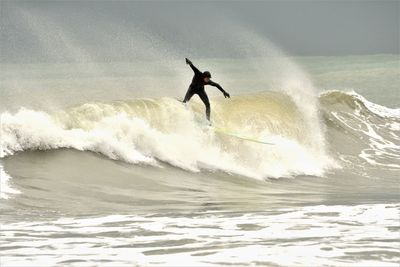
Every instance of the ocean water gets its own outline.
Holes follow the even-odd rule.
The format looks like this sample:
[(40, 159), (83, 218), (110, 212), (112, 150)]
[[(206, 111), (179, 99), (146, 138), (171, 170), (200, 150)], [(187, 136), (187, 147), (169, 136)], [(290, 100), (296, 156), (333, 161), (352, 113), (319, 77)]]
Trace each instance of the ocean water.
[(0, 137), (1, 213), (0, 266), (144, 266), (211, 266), (234, 265), (299, 266), (398, 266), (400, 262), (400, 182), (400, 63), (398, 55), (366, 55), (343, 57), (269, 57), (261, 59), (204, 59), (195, 62), (203, 69), (208, 66), (216, 80), (231, 93), (232, 99), (225, 99), (212, 87), (206, 89), (210, 96), (213, 126), (250, 138), (273, 143), (265, 145), (236, 138), (204, 127), (204, 107), (196, 96), (187, 106), (180, 103), (193, 73), (181, 61), (172, 62), (64, 63), (1, 64), (0, 104), (1, 120)]

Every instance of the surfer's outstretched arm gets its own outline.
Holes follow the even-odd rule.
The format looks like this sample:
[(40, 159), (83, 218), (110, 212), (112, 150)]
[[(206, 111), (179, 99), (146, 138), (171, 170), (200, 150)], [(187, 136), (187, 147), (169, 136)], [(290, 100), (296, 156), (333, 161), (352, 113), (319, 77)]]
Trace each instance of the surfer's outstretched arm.
[(230, 94), (225, 91), (219, 84), (214, 82), (210, 80), (208, 83), (208, 85), (210, 85), (218, 88), (223, 94), (225, 98), (230, 98)]
[(187, 58), (185, 58), (186, 62), (186, 64), (187, 64), (191, 67), (195, 74), (200, 75), (203, 73), (195, 67), (191, 61)]

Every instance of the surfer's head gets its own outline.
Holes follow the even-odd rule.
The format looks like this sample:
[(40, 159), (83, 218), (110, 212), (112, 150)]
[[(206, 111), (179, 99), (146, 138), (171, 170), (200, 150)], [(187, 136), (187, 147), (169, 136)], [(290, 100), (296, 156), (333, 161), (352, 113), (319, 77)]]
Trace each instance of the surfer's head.
[(209, 82), (211, 78), (211, 73), (208, 71), (204, 71), (202, 75), (203, 77), (204, 82)]

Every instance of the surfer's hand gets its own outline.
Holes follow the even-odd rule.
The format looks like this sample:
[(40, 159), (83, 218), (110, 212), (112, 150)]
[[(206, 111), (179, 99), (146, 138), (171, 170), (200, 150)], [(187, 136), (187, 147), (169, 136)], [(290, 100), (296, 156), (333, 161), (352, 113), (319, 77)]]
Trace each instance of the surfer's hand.
[(230, 94), (225, 91), (224, 90), (223, 94), (225, 98), (230, 98)]
[(185, 58), (186, 62), (186, 64), (192, 64), (192, 62), (187, 58)]

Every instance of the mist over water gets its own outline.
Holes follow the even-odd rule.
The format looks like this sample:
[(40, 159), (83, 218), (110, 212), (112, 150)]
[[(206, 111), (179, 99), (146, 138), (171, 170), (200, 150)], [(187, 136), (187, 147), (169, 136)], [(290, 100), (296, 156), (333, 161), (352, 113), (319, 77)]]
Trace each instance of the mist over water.
[[(2, 233), (0, 265), (145, 265), (208, 266), (256, 264), (265, 265), (337, 265), (396, 266), (400, 258), (397, 244), (399, 197), (400, 118), (397, 89), (400, 85), (400, 63), (398, 54), (327, 57), (293, 57), (246, 22), (234, 18), (228, 9), (222, 17), (220, 9), (207, 9), (199, 4), (173, 6), (163, 3), (125, 2), (96, 4), (82, 1), (80, 8), (68, 3), (1, 2), (1, 33), (0, 116), (0, 158)], [(224, 99), (218, 90), (206, 88), (211, 103), (213, 124), (220, 132), (204, 126), (204, 106), (196, 96), (185, 106), (180, 102), (192, 78), (193, 72), (184, 62), (186, 56), (201, 70), (211, 71), (213, 79), (231, 94), (231, 99)], [(194, 23), (198, 16), (205, 10), (208, 18)], [(251, 139), (274, 144), (268, 145), (247, 141)], [(223, 132), (244, 137), (240, 139)]]

